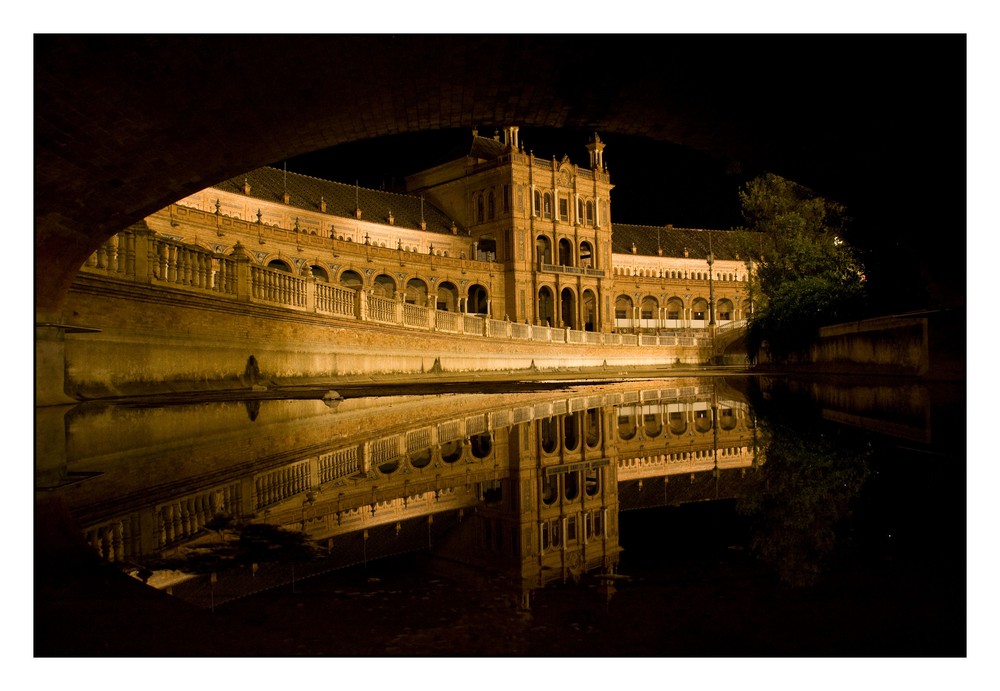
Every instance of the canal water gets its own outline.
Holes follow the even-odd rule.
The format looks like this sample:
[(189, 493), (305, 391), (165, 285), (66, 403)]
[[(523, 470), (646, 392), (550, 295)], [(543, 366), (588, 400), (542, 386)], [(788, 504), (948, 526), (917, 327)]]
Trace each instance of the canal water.
[(327, 396), (326, 400), (266, 400), (163, 405), (86, 404), (37, 422), (42, 429), (36, 474), (35, 654), (43, 656), (640, 656), (647, 657), (836, 656), (964, 656), (966, 652), (966, 454), (964, 386), (898, 381), (794, 379), (758, 376), (707, 376), (626, 381), (512, 385), (493, 393)]

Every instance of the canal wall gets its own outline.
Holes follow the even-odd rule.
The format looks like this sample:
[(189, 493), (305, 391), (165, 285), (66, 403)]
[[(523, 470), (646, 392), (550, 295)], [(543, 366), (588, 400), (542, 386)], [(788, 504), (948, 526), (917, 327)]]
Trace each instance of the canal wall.
[(965, 350), (966, 346), (964, 313), (956, 311), (940, 311), (889, 316), (834, 325), (820, 329), (818, 341), (811, 347), (807, 364), (811, 367), (834, 372), (891, 374), (950, 380), (965, 378)]
[(335, 386), (338, 379), (365, 375), (553, 371), (599, 368), (608, 371), (706, 363), (711, 355), (710, 341), (688, 337), (683, 345), (645, 345), (646, 338), (632, 336), (630, 344), (602, 345), (552, 342), (557, 338), (570, 339), (565, 330), (547, 330), (543, 341), (418, 330), (356, 320), (345, 320), (272, 306), (221, 299), (215, 296), (81, 276), (69, 291), (64, 321), (74, 327), (64, 333), (64, 365), (62, 389), (74, 400), (181, 392), (256, 389), (315, 384)]

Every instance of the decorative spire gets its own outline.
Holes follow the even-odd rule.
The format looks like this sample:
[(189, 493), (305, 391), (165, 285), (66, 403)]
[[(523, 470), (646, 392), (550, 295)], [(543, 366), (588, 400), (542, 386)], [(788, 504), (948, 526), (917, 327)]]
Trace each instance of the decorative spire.
[(592, 138), (586, 147), (590, 154), (590, 165), (592, 169), (599, 170), (603, 169), (603, 151), (606, 145), (600, 139), (598, 134), (595, 132)]

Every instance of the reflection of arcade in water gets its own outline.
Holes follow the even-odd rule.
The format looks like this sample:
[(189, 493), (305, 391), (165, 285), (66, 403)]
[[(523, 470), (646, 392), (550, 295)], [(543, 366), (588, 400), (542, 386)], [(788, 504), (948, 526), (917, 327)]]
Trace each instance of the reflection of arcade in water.
[[(65, 417), (65, 463), (39, 468), (37, 484), (62, 499), (96, 551), (178, 596), (206, 606), (327, 571), (394, 554), (426, 549), (442, 563), (500, 575), (525, 604), (532, 588), (593, 573), (614, 574), (619, 559), (618, 512), (623, 509), (717, 498), (723, 472), (742, 474), (753, 467), (752, 426), (746, 406), (729, 390), (722, 398), (711, 380), (686, 379), (609, 386), (581, 386), (553, 393), (457, 395), (346, 399), (331, 407), (320, 401), (263, 401), (259, 406), (225, 403), (156, 408), (81, 406)], [(267, 524), (303, 537), (313, 552), (309, 559), (239, 561), (227, 550), (246, 536), (247, 527)], [(678, 492), (648, 491), (652, 482), (659, 488), (678, 487)]]

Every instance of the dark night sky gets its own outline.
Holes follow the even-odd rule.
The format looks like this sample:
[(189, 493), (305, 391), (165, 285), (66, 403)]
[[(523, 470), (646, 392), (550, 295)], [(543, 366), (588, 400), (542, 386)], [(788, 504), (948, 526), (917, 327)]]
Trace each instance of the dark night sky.
[[(639, 137), (598, 132), (606, 144), (605, 159), (615, 188), (612, 192), (612, 218), (619, 223), (730, 230), (742, 224), (738, 198), (739, 188), (760, 171), (743, 168), (739, 163), (715, 158), (689, 148)], [(897, 219), (884, 215), (900, 207), (892, 197), (905, 193), (887, 179), (884, 186), (885, 207), (864, 209), (817, 189), (820, 194), (845, 204), (853, 220), (846, 239), (860, 252), (870, 279), (873, 313), (889, 313), (933, 306), (934, 297), (926, 273), (916, 268), (932, 264), (935, 250), (926, 239), (930, 229), (914, 227), (912, 233), (898, 230)], [(402, 193), (405, 175), (467, 154), (471, 138), (471, 130), (444, 130), (395, 136), (349, 144), (289, 160), (287, 169), (321, 178)], [(521, 128), (519, 134), (525, 150), (545, 158), (569, 156), (572, 161), (583, 166), (589, 161), (585, 146), (591, 131)], [(952, 241), (962, 245), (948, 252), (951, 256), (964, 254), (964, 235), (952, 234)], [(948, 280), (964, 281), (961, 266)], [(950, 284), (945, 292), (956, 295), (963, 287)], [(482, 127), (479, 134), (492, 137), (493, 129)], [(964, 184), (964, 178), (953, 176), (953, 184)], [(954, 217), (964, 226), (960, 208)], [(895, 232), (884, 232), (891, 223)]]
[[(604, 157), (615, 188), (612, 192), (612, 216), (619, 223), (726, 229), (740, 225), (737, 191), (748, 175), (732, 169), (728, 162), (686, 148), (637, 137), (598, 132), (606, 146)], [(341, 146), (288, 160), (288, 170), (351, 184), (357, 180), (363, 187), (403, 192), (403, 178), (408, 174), (465, 155), (471, 141), (471, 130), (462, 129), (402, 135)], [(588, 153), (585, 147), (591, 131), (521, 128), (519, 132), (525, 151), (532, 150), (537, 157), (562, 159), (565, 153), (576, 165), (588, 165)], [(479, 132), (481, 136), (493, 136), (494, 128), (482, 127)]]

